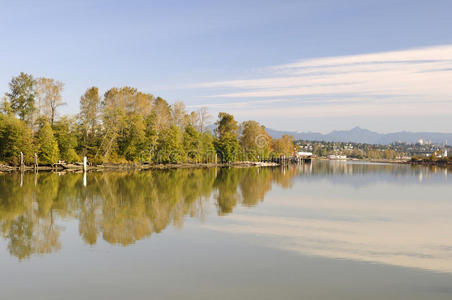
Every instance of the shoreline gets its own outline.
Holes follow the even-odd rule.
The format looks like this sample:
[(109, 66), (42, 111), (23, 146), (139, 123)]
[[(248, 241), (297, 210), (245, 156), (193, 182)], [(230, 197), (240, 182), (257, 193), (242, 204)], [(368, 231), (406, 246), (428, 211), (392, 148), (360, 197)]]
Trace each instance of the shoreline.
[(355, 158), (337, 159), (331, 159), (322, 157), (318, 157), (316, 158), (312, 158), (315, 160), (322, 160), (342, 162), (363, 162), (376, 163), (395, 164), (408, 164), (411, 162), (407, 160), (402, 160), (398, 159), (394, 160), (376, 159), (359, 159)]
[[(87, 171), (90, 172), (116, 171), (133, 170), (154, 170), (177, 169), (199, 169), (215, 167), (271, 167), (280, 166), (280, 163), (266, 162), (258, 162), (242, 161), (244, 162), (222, 163), (199, 163), (151, 164), (137, 164), (132, 163), (128, 164), (120, 163), (116, 164), (112, 163), (108, 163), (100, 165), (87, 165)], [(21, 168), (20, 166), (11, 166), (0, 164), (0, 173), (31, 172), (37, 171), (52, 172), (79, 172), (83, 171), (83, 165), (75, 164), (67, 164), (43, 165), (36, 168), (33, 166), (25, 166)]]
[[(271, 162), (263, 162), (241, 161), (240, 162), (224, 163), (177, 163), (159, 164), (137, 163), (107, 163), (100, 165), (87, 165), (87, 172), (121, 171), (130, 170), (140, 171), (141, 170), (154, 170), (177, 169), (200, 169), (216, 167), (220, 168), (227, 167), (272, 167), (281, 166), (281, 163)], [(0, 164), (0, 173), (31, 172), (37, 171), (50, 172), (83, 172), (83, 164), (65, 164), (59, 163), (54, 165), (41, 165), (36, 168), (33, 166), (25, 166), (22, 168), (19, 166), (12, 166)], [(311, 160), (322, 160), (344, 162), (362, 162), (388, 164), (401, 164), (415, 166), (423, 166), (452, 167), (452, 161), (406, 160), (358, 159), (349, 159), (337, 160), (320, 157), (316, 157)]]
[(354, 158), (338, 159), (331, 159), (323, 157), (317, 157), (312, 159), (315, 160), (333, 161), (340, 162), (364, 162), (380, 164), (398, 164), (416, 166), (432, 166), (448, 168), (446, 167), (452, 167), (452, 161), (436, 160), (437, 161), (423, 160), (405, 160), (397, 159), (393, 160), (377, 159), (358, 159)]

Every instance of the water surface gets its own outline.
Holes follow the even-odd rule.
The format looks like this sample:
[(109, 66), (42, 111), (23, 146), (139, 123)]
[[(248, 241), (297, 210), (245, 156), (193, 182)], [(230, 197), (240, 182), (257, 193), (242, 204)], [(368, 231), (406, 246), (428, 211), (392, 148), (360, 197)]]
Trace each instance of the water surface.
[(315, 161), (309, 164), (284, 168), (256, 168), (188, 170), (167, 170), (119, 173), (62, 174), (52, 173), (0, 175), (0, 299), (421, 299), (452, 299), (452, 178), (450, 169), (342, 162)]

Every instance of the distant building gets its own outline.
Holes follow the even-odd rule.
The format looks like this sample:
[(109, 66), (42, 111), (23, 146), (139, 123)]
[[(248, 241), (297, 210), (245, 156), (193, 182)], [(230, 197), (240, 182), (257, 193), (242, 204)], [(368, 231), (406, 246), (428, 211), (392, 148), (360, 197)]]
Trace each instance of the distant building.
[(296, 155), (298, 157), (312, 157), (313, 153), (311, 152), (297, 152)]
[(424, 143), (423, 139), (421, 137), (418, 141), (418, 144), (423, 145)]
[(436, 153), (440, 153), (435, 157), (440, 158), (447, 158), (448, 156), (448, 154), (447, 149), (444, 149), (444, 152), (441, 153), (441, 151), (437, 151)]

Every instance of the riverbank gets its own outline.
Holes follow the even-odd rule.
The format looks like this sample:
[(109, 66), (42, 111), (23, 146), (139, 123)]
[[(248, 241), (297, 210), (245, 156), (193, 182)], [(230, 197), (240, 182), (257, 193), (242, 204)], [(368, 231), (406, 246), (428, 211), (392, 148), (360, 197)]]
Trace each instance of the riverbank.
[(414, 165), (429, 166), (448, 167), (452, 167), (452, 160), (448, 160), (440, 159), (436, 160), (426, 159), (414, 159), (408, 160), (396, 159), (392, 160), (382, 159), (359, 159), (355, 158), (337, 159), (331, 159), (322, 157), (318, 157), (317, 160), (323, 160), (336, 161), (340, 162), (341, 161), (345, 162), (349, 161), (354, 162), (366, 162), (370, 163), (391, 164), (405, 164)]
[(450, 167), (452, 166), (452, 161), (449, 157), (449, 159), (439, 159), (435, 160), (429, 159), (413, 159), (408, 162), (413, 165), (431, 166)]
[(364, 159), (354, 158), (336, 159), (332, 159), (325, 157), (318, 157), (314, 159), (321, 160), (336, 161), (341, 162), (341, 161), (345, 162), (349, 161), (354, 162), (360, 162), (377, 163), (396, 164), (405, 164), (410, 162), (407, 160), (396, 159), (392, 160), (386, 159), (368, 159), (362, 158)]
[[(191, 163), (169, 164), (138, 164), (134, 163), (126, 164), (120, 164), (108, 163), (100, 165), (87, 165), (87, 171), (96, 171), (100, 172), (102, 171), (125, 170), (138, 170), (161, 169), (197, 168), (226, 167), (268, 167), (279, 166), (280, 164), (272, 162), (260, 162), (242, 161), (244, 162), (222, 163)], [(62, 164), (49, 165), (41, 165), (36, 168), (33, 166), (26, 166), (22, 167), (16, 166), (12, 166), (0, 164), (0, 173), (8, 173), (22, 171), (28, 172), (33, 171), (55, 171), (59, 172), (63, 171), (70, 172), (74, 172), (83, 171), (83, 164)]]

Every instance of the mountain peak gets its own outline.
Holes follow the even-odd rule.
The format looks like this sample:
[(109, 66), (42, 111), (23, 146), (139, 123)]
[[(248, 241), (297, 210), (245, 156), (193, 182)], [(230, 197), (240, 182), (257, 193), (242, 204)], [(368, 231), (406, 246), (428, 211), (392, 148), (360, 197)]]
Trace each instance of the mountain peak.
[(371, 132), (370, 130), (362, 128), (358, 126), (356, 126), (349, 131), (351, 132)]

